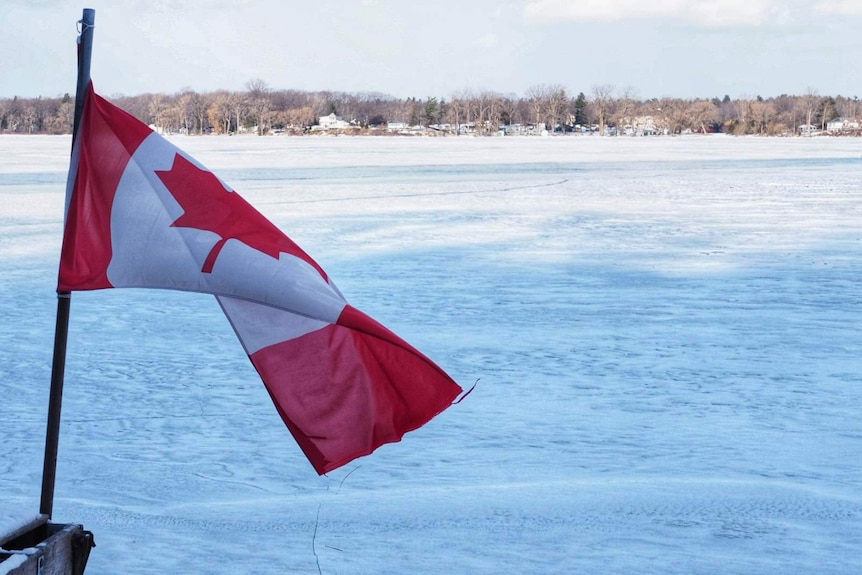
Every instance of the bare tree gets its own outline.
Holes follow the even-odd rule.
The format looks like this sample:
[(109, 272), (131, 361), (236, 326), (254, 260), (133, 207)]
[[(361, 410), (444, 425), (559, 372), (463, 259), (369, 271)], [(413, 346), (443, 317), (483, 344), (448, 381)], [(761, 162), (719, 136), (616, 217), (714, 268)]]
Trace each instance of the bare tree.
[(238, 133), (242, 129), (243, 129), (245, 116), (249, 108), (248, 99), (245, 93), (233, 93), (228, 97), (228, 102), (234, 122), (235, 128)]
[(854, 119), (858, 117), (860, 112), (860, 103), (857, 97), (852, 98), (840, 96), (836, 98), (836, 104), (839, 114), (843, 118)]
[(821, 126), (821, 130), (825, 131), (828, 123), (840, 115), (839, 114), (835, 100), (831, 97), (824, 97), (821, 101), (818, 107), (818, 114), (819, 122)]
[(503, 125), (511, 125), (516, 123), (515, 118), (517, 110), (514, 99), (506, 96), (501, 96), (500, 101), (500, 120)]
[(682, 100), (673, 98), (665, 98), (661, 100), (661, 105), (663, 116), (668, 132), (672, 135), (681, 133), (685, 128), (689, 127), (690, 123), (688, 113), (688, 107), (686, 102)]
[(74, 101), (70, 99), (65, 99), (58, 104), (55, 114), (45, 120), (44, 131), (53, 134), (66, 134), (71, 132), (74, 112)]
[(474, 98), (473, 108), (476, 113), (476, 125), (478, 133), (487, 134), (494, 134), (498, 132), (502, 123), (505, 109), (504, 96), (495, 92), (486, 91)]
[(37, 126), (38, 114), (37, 107), (31, 102), (25, 105), (23, 109), (23, 115), (22, 115), (24, 127), (29, 135), (38, 130)]
[(475, 99), (471, 92), (465, 90), (460, 92), (453, 94), (449, 107), (449, 119), (452, 120), (455, 126), (456, 134), (460, 135), (462, 125), (470, 123), (471, 100)]
[(476, 100), (476, 106), (478, 113), (477, 129), (483, 134), (490, 134), (496, 132), (499, 124), (499, 108), (496, 93), (486, 91), (481, 93)]
[(221, 91), (214, 94), (210, 105), (207, 110), (207, 116), (210, 123), (217, 134), (226, 134), (230, 133), (232, 114), (230, 99), (230, 94), (225, 91)]
[(771, 132), (775, 117), (775, 109), (774, 105), (761, 99), (749, 102), (749, 123), (751, 127), (751, 132), (762, 136)]
[(468, 117), (471, 118), (477, 134), (483, 134), (485, 130), (485, 118), (487, 102), (486, 101), (481, 94), (472, 97), (468, 102)]
[(186, 120), (183, 112), (176, 99), (173, 99), (163, 113), (163, 118), (165, 130), (170, 133), (175, 133), (180, 131), (185, 125)]
[(197, 133), (203, 134), (205, 130), (207, 115), (207, 103), (202, 95), (192, 90), (185, 90), (180, 96), (178, 104), (181, 111), (185, 127), (189, 134)]
[(167, 107), (165, 103), (165, 97), (161, 94), (152, 94), (149, 100), (148, 107), (148, 113), (156, 127), (162, 130), (165, 130), (165, 121), (164, 114)]
[(564, 117), (569, 99), (565, 88), (560, 85), (552, 85), (547, 95), (547, 102), (546, 107), (551, 126), (551, 132), (553, 133), (559, 125), (561, 128), (565, 121)]
[(268, 115), (271, 109), (271, 91), (267, 83), (261, 79), (253, 79), (247, 83), (249, 109), (257, 124), (257, 136), (263, 136), (267, 129), (266, 124), (268, 119)]
[(22, 120), (22, 104), (20, 99), (15, 96), (12, 100), (8, 101), (5, 114), (6, 118), (6, 129), (10, 132), (17, 132), (21, 126)]
[(568, 96), (564, 87), (558, 84), (551, 85), (545, 84), (531, 86), (526, 93), (536, 120), (537, 128), (540, 124), (544, 123), (549, 132), (553, 132), (557, 126), (563, 124), (565, 111), (568, 101)]
[(305, 106), (301, 108), (294, 108), (288, 111), (287, 119), (288, 125), (294, 128), (303, 129), (307, 128), (314, 124), (316, 118), (315, 117), (314, 110), (309, 106)]
[(687, 114), (691, 128), (704, 134), (708, 133), (707, 127), (718, 121), (719, 114), (715, 104), (707, 100), (697, 100), (688, 104), (687, 110)]
[(820, 98), (816, 90), (809, 86), (805, 95), (802, 96), (800, 103), (806, 119), (806, 124), (808, 127), (806, 134), (810, 135), (810, 130), (814, 119), (814, 115), (820, 102)]
[(744, 96), (737, 99), (733, 102), (734, 110), (736, 115), (734, 125), (733, 133), (736, 135), (741, 135), (749, 133), (749, 124), (752, 114), (750, 97)]
[(792, 97), (787, 95), (781, 95), (773, 100), (773, 104), (775, 108), (776, 120), (776, 124), (775, 128), (778, 133), (796, 133), (798, 122), (798, 112), (796, 104), (796, 97)]
[(608, 116), (614, 90), (614, 86), (610, 84), (601, 84), (592, 86), (592, 93), (593, 97), (592, 102), (599, 124), (599, 131), (600, 135), (604, 135), (605, 131), (605, 126)]
[(615, 110), (615, 114), (617, 125), (632, 126), (632, 130), (631, 135), (634, 135), (635, 115), (638, 105), (635, 89), (628, 87), (623, 92), (617, 101), (617, 105)]
[(526, 96), (529, 102), (535, 118), (535, 123), (537, 130), (542, 121), (542, 117), (544, 113), (546, 104), (546, 97), (548, 89), (547, 85), (534, 85), (529, 88), (526, 93)]

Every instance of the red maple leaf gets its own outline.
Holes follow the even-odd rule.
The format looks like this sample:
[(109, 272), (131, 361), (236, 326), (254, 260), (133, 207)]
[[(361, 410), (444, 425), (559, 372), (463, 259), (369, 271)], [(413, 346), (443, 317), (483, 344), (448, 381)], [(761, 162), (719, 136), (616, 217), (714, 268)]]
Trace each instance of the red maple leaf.
[(303, 250), (241, 197), (224, 186), (213, 173), (199, 168), (180, 154), (176, 154), (171, 170), (155, 172), (185, 212), (172, 223), (170, 227), (184, 227), (214, 232), (221, 238), (213, 247), (205, 260), (201, 272), (211, 273), (218, 256), (228, 239), (235, 239), (258, 251), (277, 259), (282, 252), (296, 256), (310, 264), (327, 280), (326, 274)]

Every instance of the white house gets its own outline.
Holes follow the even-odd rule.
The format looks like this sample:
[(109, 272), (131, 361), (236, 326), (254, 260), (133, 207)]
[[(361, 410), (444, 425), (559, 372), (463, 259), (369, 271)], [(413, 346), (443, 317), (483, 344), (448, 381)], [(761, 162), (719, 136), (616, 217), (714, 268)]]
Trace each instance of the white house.
[(326, 116), (320, 116), (318, 124), (320, 130), (331, 130), (344, 129), (349, 127), (350, 123), (346, 121), (340, 116), (337, 116), (335, 113), (331, 113)]
[(838, 133), (848, 131), (858, 131), (860, 128), (860, 122), (853, 119), (841, 118), (839, 117), (827, 123), (826, 128), (827, 132), (832, 133)]
[(622, 133), (628, 136), (647, 136), (659, 134), (659, 131), (656, 126), (653, 116), (649, 115), (644, 116), (639, 116), (631, 119), (631, 124), (624, 125)]
[(804, 124), (799, 126), (799, 131), (801, 135), (810, 136), (819, 135), (820, 131), (818, 127), (814, 125), (808, 124)]

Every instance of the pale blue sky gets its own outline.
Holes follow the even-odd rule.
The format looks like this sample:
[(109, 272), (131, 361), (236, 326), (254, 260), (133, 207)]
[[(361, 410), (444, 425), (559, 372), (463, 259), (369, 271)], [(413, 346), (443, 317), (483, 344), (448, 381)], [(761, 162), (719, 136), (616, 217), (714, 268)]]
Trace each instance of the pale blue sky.
[(532, 84), (561, 84), (574, 93), (589, 92), (595, 84), (613, 84), (618, 92), (630, 87), (638, 97), (772, 96), (815, 89), (821, 94), (862, 96), (862, 0), (533, 0), (437, 0), (428, 3), (403, 0), (177, 0), (0, 0), (0, 19), (6, 31), (0, 36), (0, 96), (54, 96), (74, 91), (76, 23), (84, 7), (96, 8), (96, 29), (92, 73), (97, 90), (106, 95), (177, 91), (187, 86), (197, 90), (242, 89), (248, 80), (260, 77), (277, 89), (377, 91), (400, 97), (448, 97), (461, 90), (487, 90), (522, 95)]

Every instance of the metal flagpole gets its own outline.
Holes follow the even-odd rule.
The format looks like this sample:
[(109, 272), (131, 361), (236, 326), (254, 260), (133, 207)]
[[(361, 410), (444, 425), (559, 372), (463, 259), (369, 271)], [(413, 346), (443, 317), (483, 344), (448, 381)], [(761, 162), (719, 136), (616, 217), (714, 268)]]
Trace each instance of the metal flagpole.
[[(58, 292), (58, 300), (49, 405), (42, 481), (40, 513), (52, 516), (59, 437), (62, 399), (71, 297), (71, 292)], [(85, 8), (80, 23), (80, 34), (78, 40), (78, 69), (73, 130), (73, 151), (83, 111), (84, 100), (90, 79), (90, 70), (95, 10)]]

